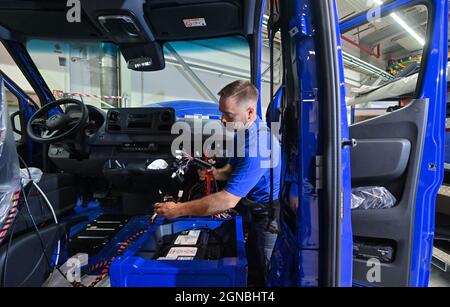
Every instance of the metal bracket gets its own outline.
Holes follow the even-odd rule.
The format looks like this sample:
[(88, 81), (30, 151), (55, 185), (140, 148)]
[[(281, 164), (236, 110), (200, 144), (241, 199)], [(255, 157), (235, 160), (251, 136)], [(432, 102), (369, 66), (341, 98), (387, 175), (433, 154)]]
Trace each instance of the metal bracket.
[(447, 253), (435, 247), (434, 246), (433, 251), (432, 264), (436, 267), (445, 272), (449, 272), (450, 260), (450, 255)]
[(314, 30), (312, 25), (309, 20), (309, 16), (308, 18), (306, 14), (303, 14), (300, 18), (296, 18), (292, 20), (291, 19), (289, 33), (292, 38), (298, 38), (300, 39), (306, 37), (311, 37), (313, 36), (315, 31)]

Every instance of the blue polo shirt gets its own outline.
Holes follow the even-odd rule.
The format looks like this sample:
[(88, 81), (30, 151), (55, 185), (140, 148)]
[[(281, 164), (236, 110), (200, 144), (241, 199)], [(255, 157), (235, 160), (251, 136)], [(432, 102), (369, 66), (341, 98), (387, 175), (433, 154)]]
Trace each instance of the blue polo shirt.
[[(259, 118), (245, 131), (245, 150), (235, 148), (233, 157), (230, 158), (229, 163), (232, 167), (233, 171), (227, 183), (225, 190), (234, 195), (243, 198), (247, 197), (249, 200), (262, 203), (268, 203), (270, 200), (270, 170), (271, 166), (270, 157), (270, 131), (266, 124)], [(280, 145), (276, 137), (272, 137), (273, 155), (273, 200), (278, 200), (280, 185), (281, 161), (281, 154)], [(235, 146), (243, 145), (242, 142), (237, 141), (237, 136), (235, 136)], [(245, 151), (245, 155), (242, 156)]]

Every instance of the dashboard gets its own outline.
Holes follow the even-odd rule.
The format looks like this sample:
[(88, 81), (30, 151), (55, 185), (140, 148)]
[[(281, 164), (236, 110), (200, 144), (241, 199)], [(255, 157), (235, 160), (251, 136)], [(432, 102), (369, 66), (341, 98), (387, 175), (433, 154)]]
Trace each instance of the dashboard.
[[(103, 170), (106, 163), (111, 160), (123, 161), (123, 163), (134, 163), (138, 161), (144, 162), (159, 159), (174, 160), (171, 151), (172, 142), (179, 136), (180, 130), (175, 134), (171, 134), (172, 126), (177, 122), (184, 122), (193, 128), (195, 119), (177, 119), (174, 108), (123, 108), (111, 109), (106, 112), (93, 106), (88, 106), (90, 123), (83, 132), (83, 136), (73, 140), (74, 144), (63, 143), (51, 144), (48, 153), (50, 160), (62, 171), (80, 175), (97, 177), (103, 175)], [(203, 141), (211, 135), (203, 132), (203, 128), (200, 135), (196, 135), (192, 132), (192, 139)], [(81, 148), (84, 152), (84, 156), (80, 156), (71, 151), (71, 147)], [(202, 120), (204, 126), (210, 120)], [(76, 112), (74, 109), (68, 112)]]

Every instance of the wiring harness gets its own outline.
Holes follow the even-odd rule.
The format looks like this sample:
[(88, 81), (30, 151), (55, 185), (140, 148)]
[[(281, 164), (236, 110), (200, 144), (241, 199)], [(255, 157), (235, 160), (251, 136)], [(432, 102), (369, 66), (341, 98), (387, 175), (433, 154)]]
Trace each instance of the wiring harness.
[(109, 275), (109, 271), (111, 263), (127, 249), (130, 245), (132, 243), (139, 238), (148, 231), (146, 229), (135, 234), (126, 240), (119, 248), (111, 259), (100, 263), (91, 268), (92, 272), (97, 270), (102, 269), (101, 273), (97, 277), (88, 287), (94, 287)]
[[(179, 149), (176, 153), (177, 154), (176, 158), (179, 162), (179, 166), (176, 171), (172, 174), (172, 178), (177, 178), (181, 181), (183, 180), (182, 177), (188, 172), (190, 165), (195, 165), (200, 168), (208, 170), (212, 169), (215, 161), (206, 157), (202, 160), (198, 158), (193, 157), (184, 151)], [(208, 171), (206, 175), (204, 184), (197, 184), (191, 187), (188, 193), (188, 201), (209, 195), (212, 193), (213, 189), (212, 184), (214, 184), (214, 192), (219, 192), (219, 189), (217, 181), (212, 172)], [(229, 210), (210, 216), (213, 218), (230, 218), (237, 213), (233, 210)]]
[(1, 228), (0, 233), (0, 246), (7, 235), (9, 233), (8, 232), (12, 225), (19, 211), (19, 204), (20, 192), (18, 192), (13, 195), (12, 200), (12, 205), (6, 218)]

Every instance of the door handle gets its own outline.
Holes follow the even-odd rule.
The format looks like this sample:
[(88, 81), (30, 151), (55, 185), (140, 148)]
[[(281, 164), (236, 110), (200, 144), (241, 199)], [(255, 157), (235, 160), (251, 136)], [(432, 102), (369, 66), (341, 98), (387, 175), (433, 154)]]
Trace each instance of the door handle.
[(15, 117), (20, 116), (20, 110), (19, 110), (15, 112), (10, 115), (11, 123), (13, 131), (18, 134), (22, 136), (23, 134), (23, 132), (21, 130), (17, 129), (16, 125), (15, 124)]

